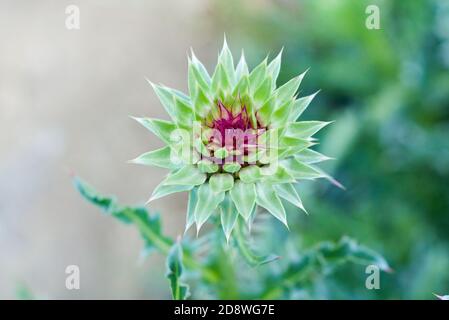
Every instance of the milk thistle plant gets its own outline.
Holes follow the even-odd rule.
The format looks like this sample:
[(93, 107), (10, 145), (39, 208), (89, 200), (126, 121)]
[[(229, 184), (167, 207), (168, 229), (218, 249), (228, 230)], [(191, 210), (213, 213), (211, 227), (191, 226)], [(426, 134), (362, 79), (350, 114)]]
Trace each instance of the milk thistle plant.
[(177, 192), (189, 191), (189, 205), (187, 211), (186, 230), (194, 223), (198, 231), (211, 215), (218, 214), (225, 234), (228, 240), (239, 216), (247, 224), (251, 219), (257, 206), (262, 207), (287, 226), (287, 216), (281, 198), (306, 211), (294, 186), (295, 181), (329, 177), (313, 165), (329, 158), (309, 148), (316, 143), (312, 136), (330, 122), (297, 120), (316, 94), (298, 99), (296, 94), (305, 72), (279, 87), (275, 85), (280, 68), (282, 52), (268, 64), (266, 58), (249, 73), (243, 52), (236, 67), (225, 39), (215, 70), (211, 77), (193, 52), (189, 59), (188, 76), (189, 96), (171, 88), (150, 83), (172, 121), (143, 118), (134, 118), (168, 145), (163, 148), (143, 154), (131, 162), (157, 166), (172, 170), (154, 191), (149, 201)]
[[(322, 243), (301, 255), (299, 260), (279, 264), (275, 270), (236, 272), (240, 256), (251, 269), (278, 260), (276, 254), (260, 254), (251, 243), (256, 237), (251, 227), (257, 219), (256, 212), (267, 212), (288, 227), (285, 203), (289, 203), (306, 212), (295, 186), (299, 181), (325, 178), (341, 188), (338, 182), (318, 168), (316, 164), (329, 158), (311, 149), (317, 142), (313, 135), (331, 122), (319, 121), (299, 121), (300, 117), (317, 93), (299, 98), (297, 92), (305, 72), (278, 87), (277, 80), (280, 71), (282, 50), (270, 63), (267, 58), (249, 72), (243, 51), (237, 66), (225, 40), (214, 71), (211, 76), (192, 51), (188, 61), (188, 81), (189, 95), (162, 85), (150, 83), (164, 108), (171, 117), (171, 121), (148, 118), (134, 118), (166, 144), (161, 148), (143, 154), (130, 162), (139, 164), (155, 166), (170, 170), (167, 176), (154, 190), (148, 202), (179, 192), (189, 192), (189, 199), (186, 208), (186, 232), (191, 226), (196, 225), (196, 234), (192, 239), (188, 234), (176, 241), (163, 234), (159, 215), (150, 212), (144, 207), (123, 207), (118, 205), (113, 197), (102, 196), (80, 179), (75, 179), (75, 185), (84, 197), (108, 213), (126, 223), (135, 223), (144, 238), (146, 252), (154, 248), (167, 256), (167, 274), (174, 299), (186, 299), (190, 294), (189, 286), (182, 281), (186, 276), (196, 280), (199, 293), (194, 297), (231, 298), (289, 298), (293, 287), (310, 282), (312, 275), (329, 273), (335, 266), (347, 261), (365, 264), (374, 263), (384, 270), (389, 268), (385, 260), (376, 253), (348, 238), (344, 238), (338, 243)], [(253, 280), (255, 290), (240, 287), (239, 277)], [(211, 228), (203, 235), (198, 232), (206, 222), (210, 222)], [(208, 254), (202, 260), (197, 254), (206, 250)]]

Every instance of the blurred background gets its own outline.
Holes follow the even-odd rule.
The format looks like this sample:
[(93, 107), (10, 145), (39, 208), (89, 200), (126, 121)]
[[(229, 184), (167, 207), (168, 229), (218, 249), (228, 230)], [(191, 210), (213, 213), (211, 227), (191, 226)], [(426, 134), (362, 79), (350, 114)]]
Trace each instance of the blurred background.
[[(346, 266), (326, 281), (326, 287), (317, 285), (313, 297), (364, 299), (433, 299), (432, 293), (448, 294), (449, 287), (449, 2), (442, 0), (391, 1), (339, 0), (262, 0), (126, 1), (113, 0), (79, 1), (24, 1), (2, 0), (0, 4), (0, 291), (0, 299), (20, 297), (27, 294), (40, 298), (82, 299), (95, 298), (170, 298), (164, 273), (164, 259), (156, 254), (145, 260), (139, 257), (142, 244), (137, 231), (100, 214), (97, 209), (83, 201), (71, 185), (72, 172), (86, 179), (105, 194), (116, 194), (123, 203), (144, 203), (165, 174), (163, 170), (126, 164), (127, 160), (162, 145), (127, 115), (168, 118), (144, 78), (187, 91), (187, 55), (191, 46), (211, 72), (225, 32), (236, 59), (243, 47), (251, 67), (269, 52), (271, 59), (284, 46), (279, 84), (311, 67), (300, 89), (300, 96), (322, 89), (302, 119), (337, 120), (321, 133), (318, 150), (337, 159), (323, 166), (348, 188), (342, 192), (324, 181), (300, 186), (309, 217), (290, 212), (291, 232), (298, 236), (298, 250), (312, 246), (321, 240), (337, 240), (346, 234), (381, 253), (396, 272), (382, 276), (380, 290), (367, 291), (364, 285), (366, 275), (360, 267)], [(187, 196), (182, 194), (155, 201), (151, 209), (162, 212), (165, 231), (174, 236), (183, 232)], [(81, 291), (65, 289), (65, 267), (72, 264), (79, 265), (81, 274)], [(365, 28), (366, 6), (376, 4), (380, 10), (380, 31)], [(65, 8), (72, 3), (80, 8), (80, 30), (67, 30)]]

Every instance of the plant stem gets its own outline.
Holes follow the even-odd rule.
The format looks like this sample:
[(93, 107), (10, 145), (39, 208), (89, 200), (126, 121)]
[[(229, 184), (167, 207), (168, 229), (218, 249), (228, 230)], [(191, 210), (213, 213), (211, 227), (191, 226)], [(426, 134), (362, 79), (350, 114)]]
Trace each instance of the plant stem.
[[(170, 249), (173, 244), (172, 240), (165, 241), (158, 237), (154, 232), (140, 217), (135, 214), (128, 214), (129, 219), (137, 226), (142, 235), (152, 242), (157, 249), (164, 255), (168, 255)], [(214, 283), (220, 280), (218, 276), (213, 272), (209, 269), (202, 267), (200, 263), (192, 256), (186, 251), (183, 256), (183, 262), (188, 269), (199, 270), (203, 278), (209, 282)]]
[(236, 242), (240, 250), (240, 252), (247, 261), (252, 265), (258, 264), (257, 263), (254, 259), (252, 252), (250, 252), (248, 248), (245, 244), (245, 240), (242, 233), (242, 226), (240, 221), (239, 220), (241, 219), (237, 219), (236, 224), (235, 231), (234, 235), (235, 235)]

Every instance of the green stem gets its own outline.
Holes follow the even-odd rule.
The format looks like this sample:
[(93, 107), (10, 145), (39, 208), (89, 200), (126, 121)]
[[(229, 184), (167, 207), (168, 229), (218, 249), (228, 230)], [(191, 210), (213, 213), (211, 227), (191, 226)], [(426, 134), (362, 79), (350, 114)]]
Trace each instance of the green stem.
[[(171, 240), (164, 241), (154, 233), (152, 229), (138, 216), (134, 214), (127, 214), (128, 218), (135, 224), (144, 236), (150, 240), (161, 253), (165, 255), (168, 255), (170, 249), (174, 242)], [(193, 257), (188, 253), (183, 254), (183, 262), (188, 269), (196, 270), (200, 271), (204, 279), (210, 282), (214, 283), (220, 280), (218, 276), (213, 272), (209, 269), (205, 268)]]
[(239, 218), (236, 222), (235, 233), (234, 232), (235, 238), (235, 239), (240, 250), (240, 252), (247, 261), (252, 265), (258, 264), (257, 263), (254, 259), (253, 254), (247, 246), (245, 242), (246, 241), (242, 233), (242, 225)]
[(138, 228), (145, 237), (155, 245), (155, 247), (165, 255), (167, 255), (170, 249), (173, 244), (173, 241), (169, 240), (165, 241), (155, 234), (151, 228), (138, 216), (134, 214), (127, 214), (127, 215), (130, 219)]

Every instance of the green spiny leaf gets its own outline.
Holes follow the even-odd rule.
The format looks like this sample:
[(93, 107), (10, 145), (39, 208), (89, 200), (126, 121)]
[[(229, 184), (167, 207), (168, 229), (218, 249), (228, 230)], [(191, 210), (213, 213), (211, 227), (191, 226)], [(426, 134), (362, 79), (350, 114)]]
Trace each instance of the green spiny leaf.
[(191, 186), (203, 184), (207, 180), (207, 175), (201, 172), (197, 167), (192, 165), (188, 165), (183, 167), (177, 171), (169, 174), (169, 175), (164, 181), (164, 185), (193, 185)]
[(354, 240), (344, 236), (337, 244), (324, 243), (319, 246), (317, 250), (321, 256), (325, 258), (328, 263), (331, 262), (339, 264), (346, 261), (350, 261), (358, 264), (365, 265), (373, 264), (378, 266), (381, 270), (389, 272), (392, 271), (385, 259), (380, 255), (374, 251), (364, 246), (359, 244)]
[(312, 137), (313, 135), (324, 127), (331, 123), (332, 122), (314, 121), (300, 121), (302, 122), (297, 122), (289, 123), (287, 126), (286, 135), (297, 138), (301, 138), (306, 139)]
[(116, 201), (115, 197), (107, 196), (100, 195), (95, 189), (88, 184), (79, 178), (77, 177), (73, 179), (73, 181), (75, 187), (86, 200), (99, 207), (105, 212), (108, 213), (111, 211), (113, 211), (116, 205)]
[(190, 189), (189, 196), (187, 210), (186, 222), (185, 231), (186, 232), (195, 222), (194, 212), (198, 197), (197, 193), (198, 191), (198, 187), (194, 187), (191, 191)]
[(267, 64), (267, 60), (266, 59), (261, 63), (250, 73), (249, 77), (250, 87), (253, 93), (256, 89), (257, 89), (264, 80), (266, 77)]
[[(158, 250), (162, 252), (171, 245), (173, 241), (162, 233), (162, 227), (160, 215), (158, 214), (149, 215), (146, 208), (138, 207), (129, 207), (122, 211), (124, 218), (128, 219), (136, 225), (139, 229), (141, 235), (144, 241), (144, 253), (148, 254), (154, 251), (154, 250)], [(117, 213), (115, 216), (117, 217)]]
[[(221, 91), (229, 91), (231, 87), (230, 79), (228, 77), (225, 70), (223, 65), (222, 64), (218, 64), (212, 78), (212, 81), (211, 88), (214, 93), (217, 93)], [(219, 95), (218, 93), (218, 98), (223, 98), (220, 93)]]
[(277, 97), (273, 96), (272, 97), (265, 101), (261, 107), (257, 110), (257, 115), (259, 120), (263, 126), (269, 125), (271, 116), (272, 115), (276, 107), (276, 98)]
[(175, 122), (184, 125), (191, 125), (193, 114), (190, 99), (182, 93), (180, 91), (163, 86), (153, 84), (152, 82), (148, 81), (150, 83), (159, 99), (169, 115)]
[(304, 139), (300, 137), (296, 137), (286, 136), (285, 135), (281, 137), (280, 142), (281, 147), (290, 147), (295, 148), (295, 149), (298, 153), (299, 151), (309, 147), (309, 146), (313, 143), (308, 140)]
[(355, 259), (359, 250), (366, 251), (366, 247), (357, 244), (354, 240), (345, 237), (337, 243), (327, 242), (323, 242), (314, 248), (307, 251), (296, 261), (290, 264), (280, 276), (285, 286), (289, 286), (306, 281), (313, 276), (319, 274), (328, 274), (332, 272), (339, 266), (348, 262), (352, 262), (357, 264), (368, 265), (373, 264), (378, 265), (380, 269), (388, 272), (391, 270), (383, 257), (370, 249), (368, 249), (369, 254), (367, 259)]
[(224, 192), (219, 193), (215, 193), (211, 188), (209, 183), (204, 183), (199, 186), (198, 193), (198, 200), (196, 204), (195, 209), (194, 215), (198, 233), (201, 227), (214, 212), (217, 208), (219, 204), (223, 201), (225, 194)]
[[(292, 108), (295, 102), (291, 101), (287, 101), (279, 106), (272, 114), (270, 124), (273, 127), (283, 127), (288, 119), (288, 117)], [(281, 102), (277, 99), (276, 102), (278, 104)]]
[(220, 208), (220, 212), (221, 224), (228, 243), (236, 222), (239, 214), (233, 202), (227, 197), (225, 197), (224, 201), (221, 203)]
[(289, 157), (290, 156), (294, 155), (316, 144), (316, 143), (312, 142), (312, 141), (299, 138), (296, 138), (284, 136), (281, 139), (281, 145), (278, 152), (279, 156), (280, 159)]
[(276, 163), (261, 168), (261, 173), (263, 176), (263, 181), (267, 183), (276, 184), (281, 184), (295, 182), (295, 178), (288, 173), (286, 169)]
[(193, 101), (194, 99), (194, 108), (197, 119), (197, 120), (202, 119), (207, 115), (212, 106), (212, 101), (209, 97), (206, 91), (199, 86), (197, 84), (196, 91)]
[(307, 213), (297, 192), (293, 184), (289, 183), (284, 183), (286, 184), (280, 184), (274, 185), (274, 189), (275, 189), (277, 194), (282, 198), (288, 201), (305, 212), (306, 213)]
[(305, 71), (305, 72), (298, 76), (292, 79), (277, 89), (276, 92), (277, 98), (281, 105), (291, 100), (297, 91), (299, 87), (301, 82), (305, 75), (307, 71)]
[(325, 172), (321, 169), (313, 165), (308, 165), (317, 172), (321, 174), (321, 177), (326, 179), (334, 185), (344, 190), (345, 190), (345, 187), (339, 182), (334, 178)]
[(115, 198), (101, 195), (93, 188), (79, 178), (75, 178), (74, 183), (75, 187), (86, 200), (100, 208), (106, 213), (127, 224), (134, 223), (138, 228), (145, 242), (145, 251), (149, 252), (155, 249), (164, 250), (171, 246), (172, 240), (162, 234), (161, 221), (159, 215), (156, 214), (150, 215), (145, 207), (141, 207), (119, 206), (116, 202)]
[(172, 143), (171, 139), (171, 135), (178, 127), (173, 123), (168, 121), (157, 119), (147, 118), (143, 118), (131, 117), (144, 126), (147, 129), (154, 134), (163, 141), (168, 144)]
[(245, 59), (244, 52), (242, 51), (240, 59), (236, 68), (236, 77), (237, 81), (246, 75), (249, 75), (248, 67)]
[(173, 88), (170, 88), (166, 87), (166, 89), (170, 92), (178, 99), (179, 99), (190, 106), (191, 106), (192, 102), (190, 96), (187, 95), (181, 91)]
[(163, 106), (167, 112), (172, 118), (174, 120), (175, 115), (174, 108), (173, 98), (171, 93), (162, 86), (157, 85), (147, 79), (147, 81), (152, 87)]
[(256, 191), (254, 183), (245, 183), (241, 181), (235, 181), (234, 186), (230, 192), (230, 196), (236, 207), (241, 216), (246, 220), (248, 220), (254, 208), (256, 199)]
[(290, 112), (288, 120), (292, 122), (297, 120), (302, 114), (306, 109), (314, 98), (318, 93), (320, 91), (318, 91), (313, 94), (308, 96), (302, 97), (296, 100)]
[(197, 95), (198, 94), (197, 89), (199, 86), (199, 84), (197, 82), (193, 64), (189, 56), (188, 61), (188, 87), (190, 96), (193, 101), (194, 101), (194, 99)]
[(180, 243), (175, 243), (170, 250), (167, 259), (167, 271), (166, 276), (170, 282), (170, 286), (172, 294), (174, 300), (185, 300), (190, 295), (189, 291), (189, 287), (181, 282), (181, 277), (184, 269), (182, 261), (182, 248)]
[(193, 119), (194, 113), (191, 105), (182, 99), (174, 95), (173, 98), (174, 104), (175, 122), (181, 125), (189, 127), (192, 126)]
[(209, 74), (204, 66), (201, 62), (196, 56), (193, 51), (194, 50), (191, 50), (192, 60), (192, 62), (196, 68), (199, 72), (199, 73), (206, 83), (206, 84), (210, 85), (211, 81), (210, 75)]
[(173, 155), (169, 146), (165, 146), (165, 147), (145, 153), (130, 161), (131, 163), (138, 164), (162, 167), (160, 168), (174, 169), (178, 168), (178, 165), (174, 164), (172, 160)]
[(147, 203), (152, 201), (166, 196), (175, 193), (187, 191), (191, 190), (194, 186), (192, 185), (164, 185), (165, 181), (162, 181), (154, 190), (150, 198), (147, 202)]
[(295, 154), (295, 158), (299, 161), (308, 164), (318, 163), (324, 161), (332, 159), (332, 158), (326, 156), (316, 151), (309, 149), (305, 149), (299, 152), (300, 153)]
[(269, 98), (272, 90), (272, 80), (271, 76), (267, 76), (269, 77), (266, 77), (255, 91), (254, 94), (254, 100), (257, 105), (260, 106)]
[(267, 210), (275, 217), (279, 220), (288, 228), (285, 209), (284, 208), (272, 185), (260, 183), (256, 184), (256, 203)]
[(192, 60), (191, 58), (192, 69), (196, 80), (201, 87), (206, 90), (208, 89), (211, 83), (211, 78), (209, 74), (204, 66), (196, 56), (193, 51), (194, 50), (191, 50)]
[(294, 178), (299, 179), (309, 179), (322, 178), (324, 174), (320, 172), (313, 167), (309, 165), (303, 163), (294, 158), (288, 158), (290, 159), (283, 160), (281, 163), (282, 166), (286, 168), (287, 172), (289, 172)]
[(248, 75), (243, 75), (237, 83), (232, 93), (233, 96), (237, 98), (239, 98), (247, 96), (249, 94), (250, 86), (249, 79)]
[(270, 76), (271, 74), (272, 82), (272, 87), (274, 88), (276, 87), (276, 83), (280, 70), (281, 63), (282, 57), (283, 48), (282, 48), (279, 53), (270, 63), (267, 68), (267, 72)]
[(226, 39), (224, 39), (223, 47), (219, 56), (218, 63), (222, 65), (225, 73), (226, 73), (227, 77), (231, 83), (231, 85), (235, 85), (235, 72), (233, 59), (232, 54), (227, 44)]

